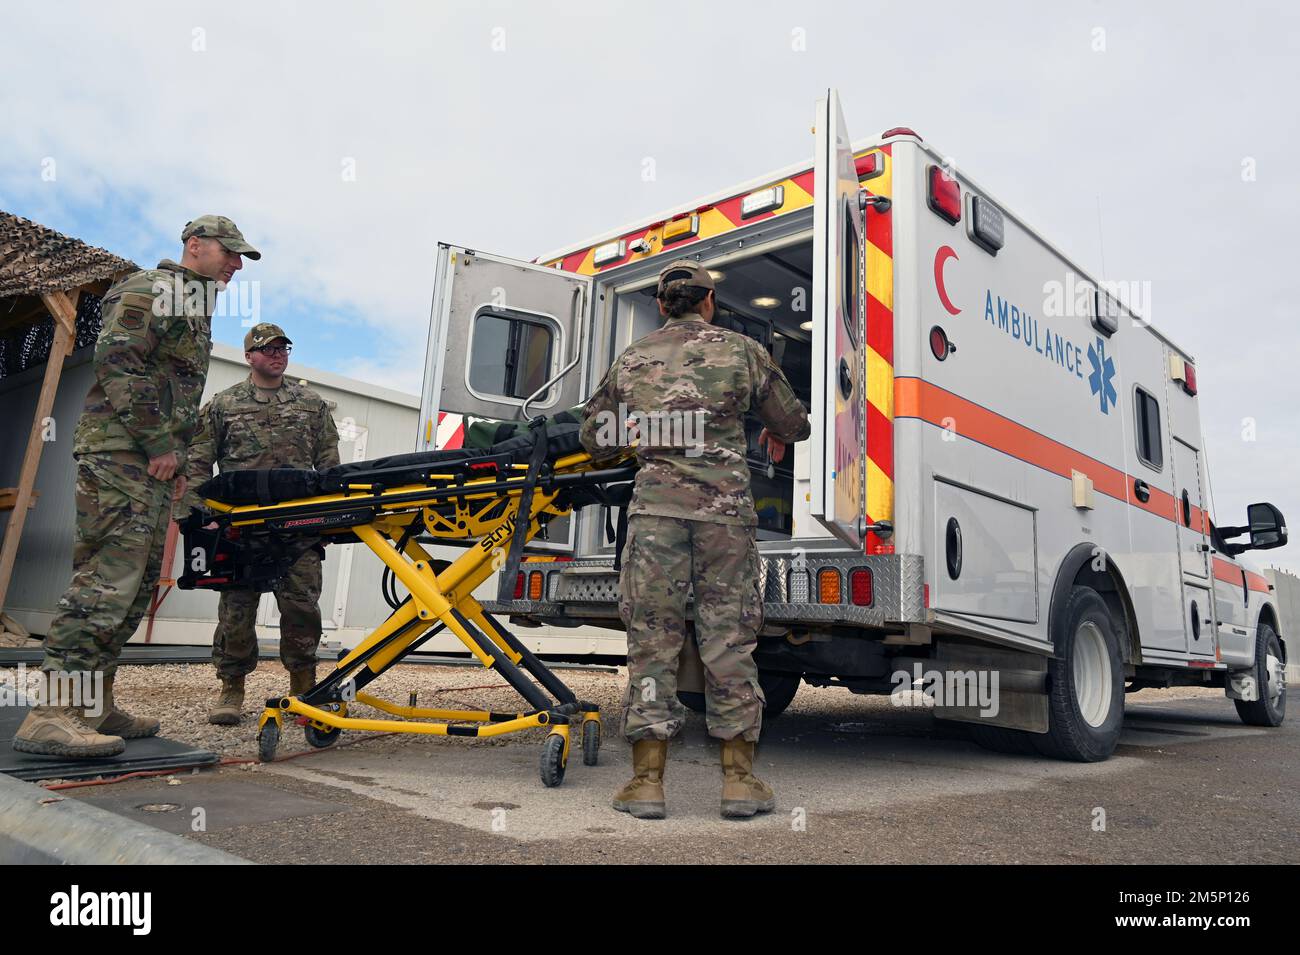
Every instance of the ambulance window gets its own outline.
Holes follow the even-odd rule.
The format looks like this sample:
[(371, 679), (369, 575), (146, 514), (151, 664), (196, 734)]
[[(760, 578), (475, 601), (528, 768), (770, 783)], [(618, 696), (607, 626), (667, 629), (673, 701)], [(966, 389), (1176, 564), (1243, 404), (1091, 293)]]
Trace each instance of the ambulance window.
[[(521, 317), (517, 313), (484, 310), (475, 317), (470, 349), (469, 382), (471, 389), (478, 394), (520, 399), (528, 398), (551, 377), (554, 332), (550, 326), (538, 319)], [(544, 403), (548, 396), (543, 394), (540, 399)]]
[(861, 255), (858, 233), (851, 215), (845, 215), (845, 238), (843, 250), (842, 277), (844, 282), (843, 295), (843, 316), (850, 340), (855, 350), (858, 346), (859, 266)]
[(1136, 434), (1138, 457), (1146, 465), (1157, 471), (1162, 469), (1163, 459), (1158, 400), (1138, 386), (1136, 390)]

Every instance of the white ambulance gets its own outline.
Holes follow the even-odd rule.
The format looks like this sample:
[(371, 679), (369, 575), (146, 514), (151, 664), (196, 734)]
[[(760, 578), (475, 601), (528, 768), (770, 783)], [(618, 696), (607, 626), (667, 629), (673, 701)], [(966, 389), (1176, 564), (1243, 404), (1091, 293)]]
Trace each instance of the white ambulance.
[[(983, 745), (1078, 760), (1103, 760), (1117, 745), (1127, 689), (1189, 685), (1222, 687), (1247, 724), (1279, 726), (1285, 710), (1285, 653), (1269, 582), (1236, 559), (1241, 552), (1285, 544), (1284, 519), (1271, 504), (1251, 505), (1244, 526), (1215, 526), (1208, 513), (1195, 362), (913, 131), (893, 128), (874, 141), (852, 145), (834, 90), (816, 106), (814, 163), (786, 169), (526, 263), (440, 244), (421, 412), (421, 449), (457, 445), (468, 416), (520, 420), (583, 402), (618, 353), (661, 322), (652, 294), (659, 269), (674, 257), (695, 257), (714, 273), (719, 321), (767, 346), (812, 414), (813, 435), (776, 466), (757, 449), (758, 421), (752, 424), (750, 461), (763, 565), (766, 620), (757, 655), (771, 716), (788, 704), (801, 681), (874, 694), (925, 689), (942, 717), (969, 722)], [(613, 516), (591, 507), (553, 524), (520, 575), (513, 601), (490, 605), (498, 612), (554, 626), (618, 625)], [(698, 705), (702, 681), (690, 647), (683, 654), (680, 696)], [(987, 684), (997, 700), (978, 698)]]

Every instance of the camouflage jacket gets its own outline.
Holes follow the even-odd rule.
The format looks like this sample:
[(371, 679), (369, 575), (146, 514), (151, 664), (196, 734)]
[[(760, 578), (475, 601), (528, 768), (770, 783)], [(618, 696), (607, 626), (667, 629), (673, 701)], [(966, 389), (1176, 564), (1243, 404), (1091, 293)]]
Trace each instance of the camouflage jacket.
[(628, 347), (614, 363), (586, 405), (581, 435), (582, 445), (598, 459), (627, 444), (620, 424), (630, 416), (637, 421), (636, 455), (640, 466), (629, 512), (729, 524), (757, 525), (746, 458), (745, 414), (755, 412), (772, 435), (790, 444), (811, 434), (807, 414), (783, 373), (759, 344), (744, 335), (704, 322), (697, 313), (686, 313)]
[(151, 458), (175, 451), (182, 457), (195, 429), (211, 351), (211, 317), (215, 302), (215, 283), (171, 260), (162, 260), (156, 269), (133, 272), (112, 286), (102, 300), (102, 328), (95, 347), (93, 362), (95, 381), (88, 393), (75, 435), (74, 454), (127, 450), (141, 452)]
[(264, 397), (252, 383), (251, 375), (243, 381), (214, 395), (199, 413), (199, 429), (190, 448), (186, 470), (189, 488), (174, 512), (177, 517), (202, 504), (196, 488), (212, 476), (214, 463), (222, 471), (282, 467), (323, 470), (340, 464), (338, 432), (332, 416), (333, 404), (305, 385), (285, 379), (273, 398)]

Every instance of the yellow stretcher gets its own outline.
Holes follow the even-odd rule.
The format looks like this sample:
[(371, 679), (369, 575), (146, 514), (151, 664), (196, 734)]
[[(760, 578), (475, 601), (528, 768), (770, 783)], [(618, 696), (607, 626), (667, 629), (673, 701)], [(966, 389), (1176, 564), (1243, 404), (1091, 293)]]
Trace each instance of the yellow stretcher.
[[(544, 785), (556, 786), (564, 779), (573, 728), (579, 725), (584, 764), (595, 765), (600, 743), (600, 709), (577, 696), (471, 595), (494, 572), (502, 571), (502, 592), (512, 591), (523, 548), (552, 519), (589, 503), (624, 503), (636, 467), (621, 458), (598, 467), (576, 442), (576, 425), (547, 429), (545, 419), (536, 419), (528, 433), (482, 451), (431, 452), (347, 465), (320, 474), (279, 469), (219, 476), (199, 489), (207, 504), (182, 522), (187, 568), (177, 585), (189, 589), (253, 588), (267, 591), (307, 548), (330, 542), (360, 542), (374, 552), (409, 593), (389, 616), (305, 695), (270, 698), (258, 722), (259, 758), (273, 759), (287, 716), (299, 718), (310, 746), (332, 746), (342, 730), (476, 737), (493, 736), (546, 727), (540, 768)], [(528, 704), (519, 713), (417, 707), (414, 694), (403, 706), (362, 691), (376, 678), (443, 629), (450, 630), (484, 667), (497, 670)], [(434, 560), (420, 541), (473, 541), (451, 562)], [(352, 703), (363, 703), (392, 717), (377, 719), (349, 716)], [(294, 498), (304, 488), (323, 492)]]

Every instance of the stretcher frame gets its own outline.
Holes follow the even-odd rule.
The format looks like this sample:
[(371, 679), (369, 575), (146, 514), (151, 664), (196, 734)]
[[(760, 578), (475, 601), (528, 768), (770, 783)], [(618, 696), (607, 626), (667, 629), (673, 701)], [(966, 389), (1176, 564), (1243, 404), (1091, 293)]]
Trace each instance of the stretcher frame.
[[(274, 533), (302, 535), (343, 542), (357, 541), (368, 547), (410, 592), (395, 610), (305, 694), (269, 698), (258, 720), (258, 750), (261, 761), (273, 760), (287, 718), (298, 718), (312, 747), (330, 747), (343, 730), (469, 737), (492, 737), (544, 727), (548, 730), (541, 755), (541, 777), (546, 786), (560, 785), (567, 765), (573, 726), (579, 726), (584, 765), (596, 765), (600, 742), (600, 708), (579, 698), (471, 594), (498, 569), (512, 570), (506, 551), (518, 556), (549, 519), (570, 513), (584, 490), (599, 494), (603, 485), (632, 480), (636, 466), (619, 466), (621, 458), (597, 468), (589, 454), (581, 452), (561, 456), (553, 463), (517, 464), (486, 458), (431, 463), (421, 483), (409, 483), (410, 466), (399, 469), (408, 483), (386, 488), (382, 471), (363, 472), (367, 483), (348, 483), (337, 493), (266, 505), (234, 505), (208, 499), (202, 521), (216, 520), (215, 538), (229, 529), (268, 528)], [(443, 629), (451, 631), (484, 668), (497, 670), (529, 706), (517, 713), (420, 707), (413, 692), (405, 706), (387, 701), (361, 690)], [(420, 531), (435, 539), (475, 541), (455, 561), (436, 561), (416, 538)], [(361, 702), (395, 719), (349, 717), (348, 705)], [(517, 518), (526, 500), (529, 518), (520, 543)]]

